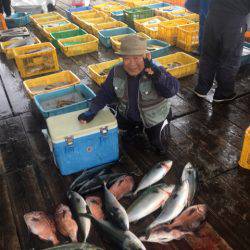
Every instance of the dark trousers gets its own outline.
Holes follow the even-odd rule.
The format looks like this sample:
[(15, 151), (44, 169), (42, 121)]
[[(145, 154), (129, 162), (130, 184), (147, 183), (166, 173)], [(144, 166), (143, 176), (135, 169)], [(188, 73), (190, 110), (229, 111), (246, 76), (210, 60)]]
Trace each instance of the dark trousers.
[(200, 64), (198, 85), (196, 86), (196, 90), (204, 95), (211, 89), (215, 77), (218, 85), (215, 92), (215, 97), (227, 97), (234, 94), (234, 85), (235, 77), (240, 66), (240, 59), (242, 52), (244, 38), (244, 34), (246, 30), (246, 18), (241, 16), (237, 16), (221, 14), (216, 14), (209, 13), (205, 23), (203, 38), (202, 51), (200, 60)]
[[(151, 144), (152, 145), (159, 149), (162, 149), (162, 136), (164, 136), (169, 128), (169, 125), (162, 129), (163, 122), (160, 123), (150, 128), (145, 128), (145, 132)], [(135, 122), (126, 118), (122, 116), (118, 112), (116, 117), (118, 122), (118, 125), (119, 129), (125, 130), (132, 136), (139, 133), (142, 133), (144, 127), (142, 122)], [(170, 111), (166, 119), (170, 122), (172, 118), (172, 112), (170, 108)]]
[(5, 12), (6, 16), (10, 16), (11, 14), (11, 1), (9, 0), (0, 0), (0, 12), (3, 13), (3, 10)]

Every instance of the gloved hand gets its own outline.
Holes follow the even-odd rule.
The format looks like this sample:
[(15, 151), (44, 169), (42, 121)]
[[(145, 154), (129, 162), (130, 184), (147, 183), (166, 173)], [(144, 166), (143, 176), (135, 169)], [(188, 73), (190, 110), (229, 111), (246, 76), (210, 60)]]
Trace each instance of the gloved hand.
[(149, 76), (153, 78), (158, 78), (160, 76), (161, 72), (161, 71), (157, 65), (153, 63), (152, 59), (151, 58), (150, 56), (150, 60), (148, 57), (144, 58), (145, 71), (147, 74)]
[(82, 124), (90, 122), (95, 116), (95, 114), (90, 111), (86, 111), (86, 112), (79, 115), (78, 118), (79, 122), (84, 123)]

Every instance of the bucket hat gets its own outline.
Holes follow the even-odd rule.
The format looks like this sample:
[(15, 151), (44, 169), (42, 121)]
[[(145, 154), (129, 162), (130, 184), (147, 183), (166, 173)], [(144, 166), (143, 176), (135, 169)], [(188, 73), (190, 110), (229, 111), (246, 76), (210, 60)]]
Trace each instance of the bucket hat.
[(120, 49), (116, 54), (123, 56), (128, 55), (143, 55), (148, 52), (147, 49), (147, 41), (146, 39), (135, 34), (131, 34), (133, 35), (128, 35), (122, 38), (121, 40), (121, 44)]

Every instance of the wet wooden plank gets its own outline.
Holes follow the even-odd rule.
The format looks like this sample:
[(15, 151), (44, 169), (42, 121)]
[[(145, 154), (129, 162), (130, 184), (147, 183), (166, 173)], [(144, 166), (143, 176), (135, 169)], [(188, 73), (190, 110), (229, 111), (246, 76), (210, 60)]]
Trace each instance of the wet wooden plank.
[(8, 193), (8, 189), (6, 181), (4, 176), (0, 176), (0, 195), (1, 199), (0, 206), (0, 214), (1, 212), (0, 221), (0, 249), (21, 249), (16, 227), (11, 206), (11, 204)]
[(5, 55), (0, 55), (1, 60), (0, 61), (0, 74), (2, 79), (4, 79), (3, 83), (9, 99), (12, 108), (15, 115), (25, 112), (30, 111), (30, 100), (26, 94), (26, 93), (22, 85), (22, 80), (18, 72), (13, 60), (7, 60), (2, 57)]
[(6, 96), (3, 86), (3, 80), (1, 77), (0, 84), (0, 120), (8, 117), (12, 116), (12, 107), (11, 107), (9, 102)]

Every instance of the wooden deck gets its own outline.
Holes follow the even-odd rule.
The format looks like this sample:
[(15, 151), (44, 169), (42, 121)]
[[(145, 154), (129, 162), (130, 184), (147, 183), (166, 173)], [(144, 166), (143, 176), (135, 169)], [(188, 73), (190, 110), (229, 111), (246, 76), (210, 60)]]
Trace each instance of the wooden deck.
[[(174, 162), (174, 166), (165, 182), (176, 182), (180, 176), (183, 167), (189, 160), (197, 167), (199, 174), (199, 189), (195, 199), (195, 203), (205, 203), (208, 207), (208, 216), (206, 224), (196, 236), (189, 236), (182, 240), (172, 242), (164, 246), (156, 244), (144, 244), (149, 249), (241, 249), (250, 249), (250, 172), (239, 168), (237, 163), (240, 155), (244, 133), (250, 122), (250, 68), (245, 67), (238, 75), (236, 86), (239, 97), (234, 101), (228, 104), (212, 104), (210, 96), (207, 100), (201, 100), (194, 96), (191, 91), (195, 84), (197, 76), (188, 77), (181, 80), (181, 89), (177, 96), (173, 98), (173, 105), (174, 119), (171, 124), (171, 132), (167, 147), (168, 151), (165, 156), (158, 157), (154, 152), (145, 152), (141, 147), (140, 143), (121, 144), (121, 160), (113, 169), (117, 171), (135, 172), (139, 178), (158, 161), (171, 158)], [(62, 202), (68, 204), (66, 193), (68, 186), (76, 175), (63, 177), (55, 166), (47, 144), (40, 130), (45, 127), (45, 123), (32, 102), (27, 96), (23, 87), (22, 82), (13, 60), (8, 62), (2, 53), (0, 59), (0, 193), (0, 249), (8, 250), (25, 249), (41, 249), (50, 246), (50, 243), (43, 242), (33, 235), (29, 233), (23, 219), (23, 214), (33, 210), (41, 210), (53, 213), (56, 204)], [(116, 58), (113, 52), (100, 47), (100, 52), (87, 55), (69, 58), (58, 52), (61, 68), (71, 70), (94, 89), (99, 89), (88, 76), (87, 65)], [(92, 225), (91, 233), (88, 241), (107, 249), (118, 249), (111, 246), (104, 236), (99, 235)], [(137, 224), (132, 230), (137, 232), (150, 222), (157, 213)], [(68, 7), (64, 4), (58, 1), (58, 11)], [(29, 27), (38, 37), (45, 41), (33, 27)], [(129, 203), (129, 199), (124, 201), (125, 206)]]

